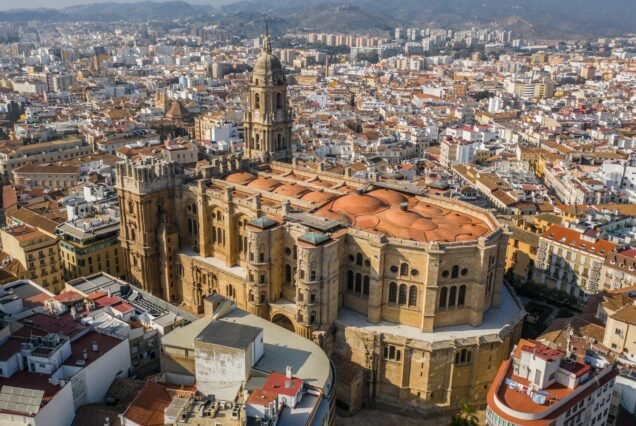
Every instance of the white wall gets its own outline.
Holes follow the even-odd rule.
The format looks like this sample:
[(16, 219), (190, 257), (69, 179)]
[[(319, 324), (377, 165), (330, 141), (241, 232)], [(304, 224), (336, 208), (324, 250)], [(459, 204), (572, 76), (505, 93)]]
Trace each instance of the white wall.
[(75, 411), (71, 386), (67, 383), (55, 396), (54, 398), (41, 409), (36, 417), (36, 426), (69, 426), (72, 422), (75, 416)]
[(102, 402), (108, 389), (117, 376), (117, 372), (121, 371), (120, 377), (128, 377), (128, 371), (131, 366), (129, 340), (124, 340), (94, 362), (85, 367), (88, 403), (95, 403)]

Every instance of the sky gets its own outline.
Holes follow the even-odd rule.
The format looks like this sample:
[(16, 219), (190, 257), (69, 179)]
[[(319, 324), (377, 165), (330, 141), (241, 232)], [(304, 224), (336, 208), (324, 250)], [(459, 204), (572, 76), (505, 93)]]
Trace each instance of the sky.
[[(76, 5), (104, 2), (133, 3), (142, 1), (144, 0), (0, 0), (0, 10), (20, 9), (39, 8), (59, 8)], [(194, 4), (214, 4), (214, 5), (231, 3), (234, 0), (184, 0), (189, 3)], [(155, 1), (168, 1), (166, 0), (152, 0)]]

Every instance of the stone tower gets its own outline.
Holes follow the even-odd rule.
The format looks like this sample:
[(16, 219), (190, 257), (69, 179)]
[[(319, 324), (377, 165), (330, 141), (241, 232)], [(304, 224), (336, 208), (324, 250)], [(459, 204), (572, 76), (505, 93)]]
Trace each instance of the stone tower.
[(117, 177), (116, 188), (121, 208), (120, 237), (122, 248), (127, 256), (126, 260), (129, 279), (132, 283), (168, 301), (174, 301), (180, 296), (176, 293), (174, 264), (171, 260), (179, 247), (179, 235), (175, 215), (177, 211), (175, 191), (183, 185), (184, 173), (178, 164), (153, 158), (147, 158), (133, 162), (117, 163)]
[(287, 100), (287, 83), (283, 68), (280, 61), (272, 52), (270, 37), (266, 34), (262, 51), (256, 61), (250, 82), (249, 93), (249, 107), (245, 114), (244, 120), (245, 136), (245, 154), (248, 159), (264, 162), (272, 160), (279, 161), (289, 161), (292, 156), (291, 139), (292, 119)]

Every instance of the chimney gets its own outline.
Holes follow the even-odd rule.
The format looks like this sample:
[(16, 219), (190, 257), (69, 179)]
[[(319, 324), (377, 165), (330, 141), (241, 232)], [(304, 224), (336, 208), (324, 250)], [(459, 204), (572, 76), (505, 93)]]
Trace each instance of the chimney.
[(287, 366), (286, 369), (286, 377), (287, 379), (291, 379), (292, 377), (292, 368), (291, 366)]

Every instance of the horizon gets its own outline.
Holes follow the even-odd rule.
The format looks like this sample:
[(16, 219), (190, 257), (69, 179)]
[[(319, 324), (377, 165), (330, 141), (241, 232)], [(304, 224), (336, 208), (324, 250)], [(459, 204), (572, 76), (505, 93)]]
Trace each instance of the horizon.
[(19, 5), (8, 0), (0, 0), (0, 11), (4, 11), (38, 9), (63, 9), (68, 7), (104, 3), (139, 3), (148, 2), (161, 3), (173, 1), (183, 1), (192, 5), (215, 6), (232, 3), (239, 0), (25, 0), (21, 1)]

